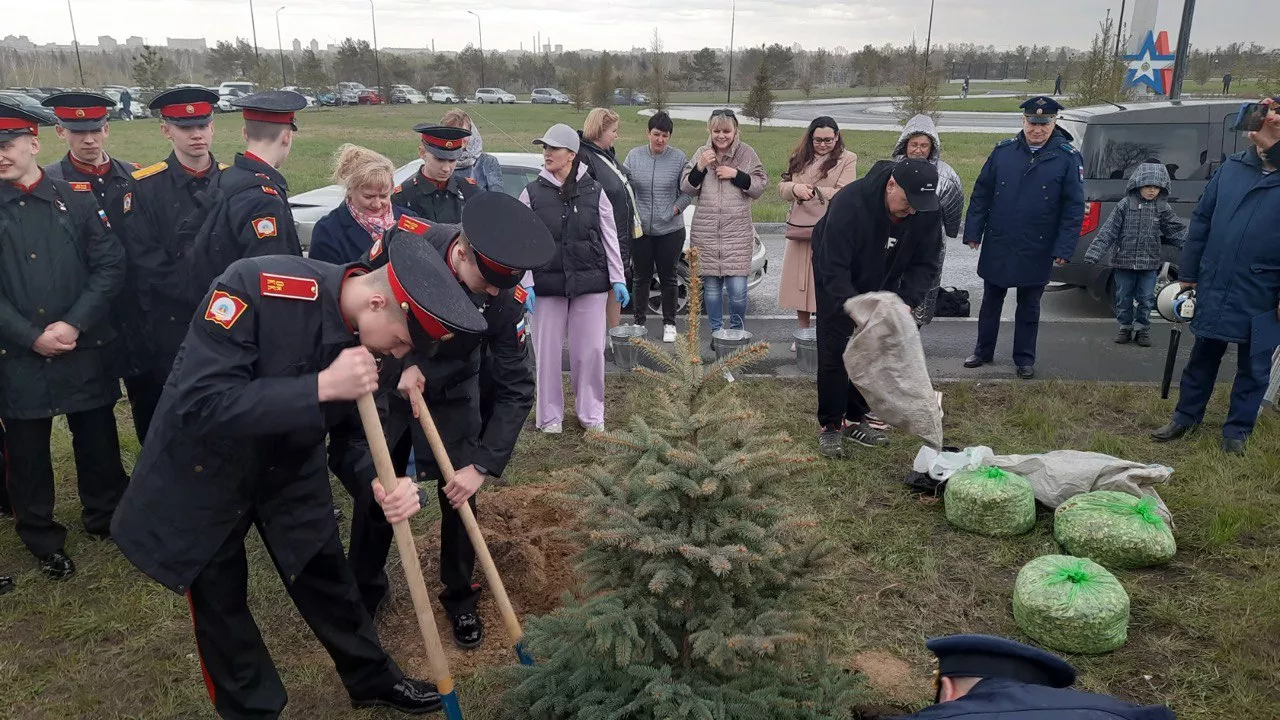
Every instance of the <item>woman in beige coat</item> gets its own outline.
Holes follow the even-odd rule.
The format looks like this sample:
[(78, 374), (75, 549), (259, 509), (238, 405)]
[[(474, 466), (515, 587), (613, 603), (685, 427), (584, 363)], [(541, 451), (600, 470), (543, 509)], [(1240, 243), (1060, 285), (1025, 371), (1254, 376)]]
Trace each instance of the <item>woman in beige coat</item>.
[(697, 199), (690, 235), (690, 244), (699, 252), (699, 272), (703, 285), (703, 298), (712, 332), (721, 329), (723, 321), (723, 300), (727, 293), (729, 302), (729, 328), (742, 330), (747, 309), (747, 283), (754, 247), (754, 233), (750, 206), (752, 201), (761, 197), (767, 184), (767, 176), (757, 153), (739, 139), (738, 120), (731, 109), (713, 110), (709, 123), (710, 143), (696, 150), (682, 172), (681, 190)]
[(839, 189), (855, 180), (857, 156), (851, 151), (846, 150), (836, 122), (831, 117), (821, 116), (812, 121), (803, 139), (792, 154), (787, 171), (782, 175), (779, 190), (782, 199), (794, 204), (786, 232), (787, 238), (777, 302), (781, 308), (796, 310), (799, 328), (809, 328), (811, 315), (817, 310), (813, 281), (811, 227), (825, 212), (827, 204)]

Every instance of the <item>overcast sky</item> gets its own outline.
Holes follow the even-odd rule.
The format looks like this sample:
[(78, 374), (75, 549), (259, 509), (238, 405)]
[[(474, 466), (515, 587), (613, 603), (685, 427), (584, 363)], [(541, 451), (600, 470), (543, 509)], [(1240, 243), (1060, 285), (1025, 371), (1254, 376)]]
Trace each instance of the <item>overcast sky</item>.
[[(467, 9), (482, 15), (485, 49), (530, 49), (534, 33), (541, 32), (543, 43), (562, 44), (566, 50), (585, 48), (616, 50), (648, 45), (656, 26), (669, 51), (729, 45), (731, 0), (508, 0), (440, 2), (436, 0), (376, 0), (378, 42), (381, 47), (431, 47), (454, 51), (477, 41), (476, 19)], [(737, 0), (735, 45), (739, 47), (777, 42), (787, 45), (798, 42), (807, 49), (842, 46), (854, 50), (868, 43), (908, 44), (914, 32), (923, 45), (928, 23), (929, 0)], [(1118, 12), (1121, 0), (936, 0), (934, 43), (965, 42), (1002, 47), (1037, 44), (1086, 47), (1108, 7)], [(162, 45), (168, 37), (206, 37), (210, 42), (251, 36), (249, 0), (71, 0), (80, 42), (95, 45), (97, 35), (110, 35), (121, 41), (133, 34)], [(254, 0), (259, 47), (276, 48), (275, 10), (286, 5), (279, 17), (286, 50), (294, 38), (337, 44), (346, 36), (372, 40), (369, 0)], [(1201, 0), (1191, 43), (1207, 48), (1241, 40), (1276, 47), (1280, 40), (1270, 35), (1280, 24), (1280, 0)], [(24, 2), (4, 13), (0, 34), (28, 35), (35, 42), (71, 43), (71, 30), (65, 1)], [(1176, 43), (1182, 0), (1163, 0), (1158, 15), (1159, 29), (1169, 30), (1171, 46)], [(0, 0), (4, 6), (20, 0)]]

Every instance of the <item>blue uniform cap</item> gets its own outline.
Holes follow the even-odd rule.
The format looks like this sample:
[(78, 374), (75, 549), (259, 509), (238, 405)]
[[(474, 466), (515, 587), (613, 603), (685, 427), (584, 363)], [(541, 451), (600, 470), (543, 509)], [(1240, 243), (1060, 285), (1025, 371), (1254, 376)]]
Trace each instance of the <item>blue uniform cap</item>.
[(938, 657), (940, 677), (1004, 678), (1026, 683), (1057, 688), (1071, 687), (1077, 677), (1075, 668), (1057, 656), (1035, 647), (1001, 637), (985, 635), (953, 635), (926, 640), (926, 647)]
[(1047, 96), (1037, 96), (1029, 99), (1020, 105), (1027, 120), (1034, 124), (1049, 124), (1064, 107), (1056, 100)]

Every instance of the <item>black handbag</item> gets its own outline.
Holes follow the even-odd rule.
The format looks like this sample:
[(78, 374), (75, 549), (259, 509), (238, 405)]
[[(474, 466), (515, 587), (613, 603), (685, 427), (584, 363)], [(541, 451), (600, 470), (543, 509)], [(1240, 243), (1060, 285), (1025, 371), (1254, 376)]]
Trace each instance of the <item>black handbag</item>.
[(952, 287), (940, 288), (936, 303), (935, 317), (969, 317), (971, 313), (970, 294), (967, 290), (963, 290)]

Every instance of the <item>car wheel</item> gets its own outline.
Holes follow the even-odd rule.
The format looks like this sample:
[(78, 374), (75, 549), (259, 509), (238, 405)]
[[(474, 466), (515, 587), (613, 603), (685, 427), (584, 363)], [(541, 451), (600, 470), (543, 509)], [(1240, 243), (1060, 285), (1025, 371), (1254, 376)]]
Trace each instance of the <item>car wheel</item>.
[[(677, 267), (676, 310), (677, 315), (687, 314), (689, 303), (689, 288), (688, 281), (690, 268), (687, 261), (682, 257)], [(650, 293), (648, 303), (650, 315), (655, 315), (660, 318), (662, 314), (661, 299), (661, 285), (656, 272), (650, 283)]]

